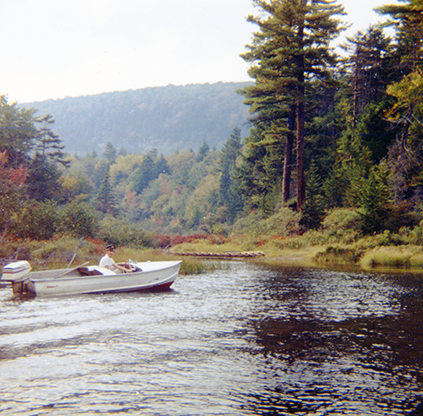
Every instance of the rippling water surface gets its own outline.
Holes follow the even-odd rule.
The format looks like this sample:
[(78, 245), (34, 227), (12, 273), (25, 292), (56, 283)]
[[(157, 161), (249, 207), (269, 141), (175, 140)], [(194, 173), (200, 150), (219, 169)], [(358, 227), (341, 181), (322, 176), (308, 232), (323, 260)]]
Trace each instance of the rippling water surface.
[(423, 394), (423, 276), (366, 274), (295, 268), (266, 268), (241, 262), (232, 262), (216, 272), (198, 276), (180, 276), (171, 291), (160, 293), (130, 293), (53, 298), (13, 299), (10, 287), (0, 288), (0, 414), (11, 415), (83, 415), (106, 414), (187, 415), (422, 415)]

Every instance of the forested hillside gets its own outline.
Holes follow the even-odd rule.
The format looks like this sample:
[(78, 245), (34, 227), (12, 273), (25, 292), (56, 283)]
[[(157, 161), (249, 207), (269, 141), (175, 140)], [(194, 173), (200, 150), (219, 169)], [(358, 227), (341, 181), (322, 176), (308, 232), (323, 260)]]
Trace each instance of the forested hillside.
[[(334, 223), (328, 241), (341, 237), (351, 242), (358, 238), (379, 235), (389, 242), (423, 241), (423, 0), (408, 0), (397, 6), (383, 6), (378, 10), (392, 19), (395, 37), (388, 37), (381, 26), (372, 26), (348, 39), (341, 57), (329, 46), (343, 29), (336, 16), (342, 13), (342, 6), (326, 1), (312, 3), (282, 0), (273, 2), (257, 1), (262, 9), (258, 16), (248, 18), (259, 27), (244, 55), (253, 83), (175, 86), (114, 93), (32, 104), (38, 112), (12, 104), (3, 95), (0, 105), (0, 237), (46, 239), (62, 233), (80, 237), (96, 237), (119, 244), (151, 244), (146, 235), (168, 244), (169, 236), (195, 233), (246, 234), (280, 238), (319, 230), (326, 233), (328, 219)], [(235, 93), (240, 88), (244, 97)]]
[(243, 98), (235, 90), (245, 87), (246, 83), (217, 83), (215, 84), (193, 84), (185, 86), (167, 86), (108, 93), (23, 104), (25, 108), (33, 107), (39, 110), (37, 114), (52, 114), (55, 120), (54, 131), (60, 138), (65, 146), (67, 152), (82, 155), (94, 150), (99, 153), (103, 152), (107, 142), (111, 143), (118, 149), (122, 148), (128, 152), (143, 153), (155, 148), (161, 153), (170, 154), (176, 151), (193, 149), (197, 151), (204, 141), (211, 147), (220, 148), (234, 127), (239, 126), (246, 135), (248, 130), (247, 121), (248, 110), (243, 104)]

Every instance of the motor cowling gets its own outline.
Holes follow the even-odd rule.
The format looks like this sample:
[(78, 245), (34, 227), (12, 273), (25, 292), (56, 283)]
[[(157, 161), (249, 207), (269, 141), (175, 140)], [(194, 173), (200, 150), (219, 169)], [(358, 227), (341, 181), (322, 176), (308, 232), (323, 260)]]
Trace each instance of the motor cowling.
[(31, 265), (26, 261), (16, 261), (18, 262), (13, 262), (6, 265), (3, 268), (1, 279), (2, 281), (6, 281), (14, 283), (15, 282), (19, 282), (23, 281), (25, 276), (31, 271)]

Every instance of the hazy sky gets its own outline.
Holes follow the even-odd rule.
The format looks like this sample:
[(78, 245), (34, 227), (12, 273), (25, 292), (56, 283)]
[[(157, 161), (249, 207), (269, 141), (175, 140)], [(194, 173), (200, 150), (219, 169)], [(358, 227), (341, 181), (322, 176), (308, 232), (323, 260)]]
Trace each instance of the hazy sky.
[[(257, 29), (244, 18), (249, 14), (258, 14), (251, 0), (0, 0), (0, 95), (7, 94), (10, 102), (17, 101), (21, 103), (52, 98), (58, 98), (173, 84), (178, 85), (224, 81), (248, 81), (247, 65), (238, 54), (245, 52), (245, 44), (250, 43), (252, 32)], [(383, 4), (397, 3), (397, 0), (339, 0), (349, 15), (343, 18), (354, 25), (347, 33), (351, 35), (382, 19), (372, 9)]]

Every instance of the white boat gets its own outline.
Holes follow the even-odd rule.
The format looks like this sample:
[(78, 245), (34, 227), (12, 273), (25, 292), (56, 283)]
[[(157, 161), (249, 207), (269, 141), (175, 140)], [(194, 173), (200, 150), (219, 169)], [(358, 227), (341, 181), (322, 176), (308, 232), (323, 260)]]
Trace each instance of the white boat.
[(58, 296), (97, 293), (141, 291), (150, 290), (168, 290), (178, 276), (182, 261), (134, 262), (130, 263), (134, 271), (128, 273), (115, 273), (107, 269), (96, 266), (81, 266), (73, 268), (31, 272), (31, 267), (27, 261), (20, 261), (5, 265), (0, 281), (11, 282), (14, 294), (23, 294), (27, 293), (39, 296)]

